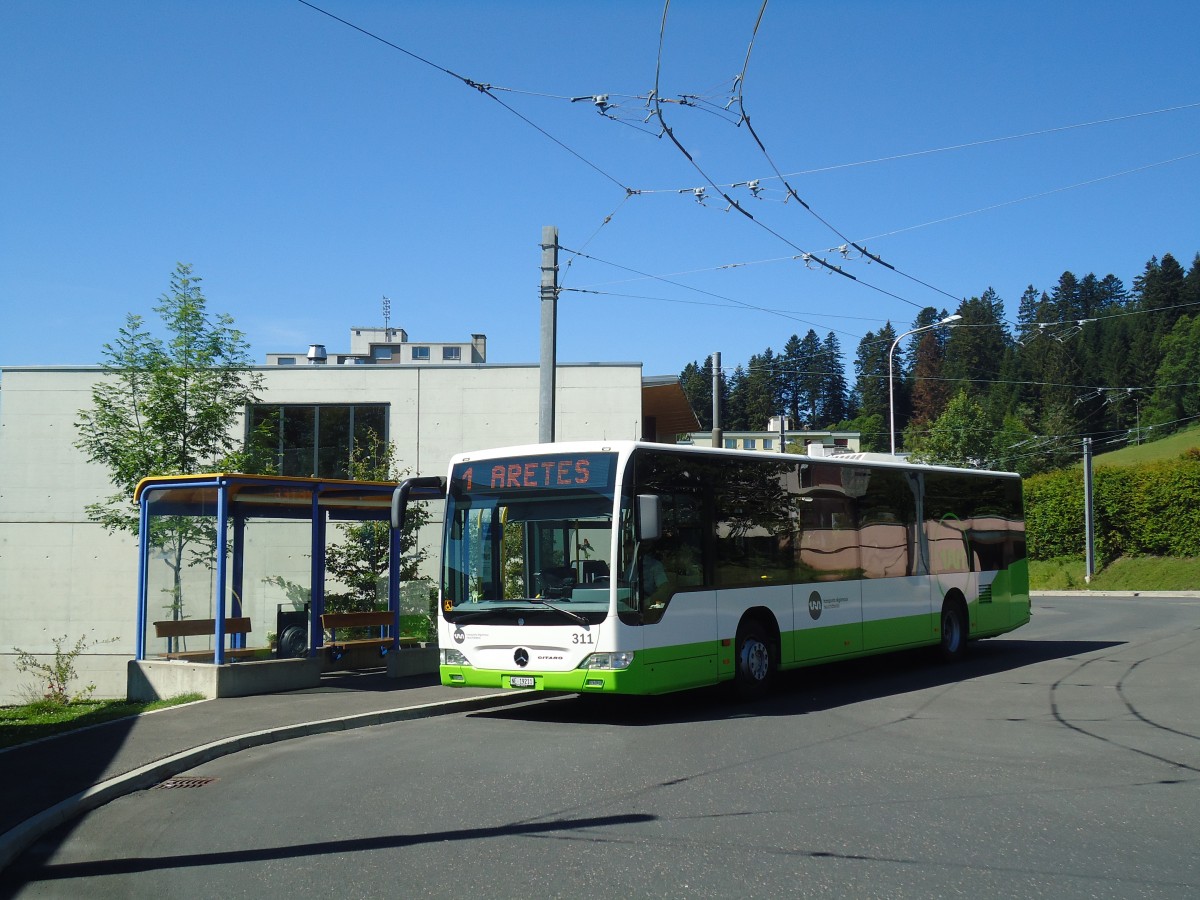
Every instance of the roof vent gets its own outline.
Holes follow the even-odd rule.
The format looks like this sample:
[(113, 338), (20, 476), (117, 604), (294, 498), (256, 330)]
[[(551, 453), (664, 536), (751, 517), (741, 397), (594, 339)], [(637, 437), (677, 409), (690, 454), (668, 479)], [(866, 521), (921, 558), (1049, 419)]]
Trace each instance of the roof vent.
[(327, 361), (327, 353), (324, 344), (310, 344), (307, 354), (307, 359), (311, 365), (324, 365)]

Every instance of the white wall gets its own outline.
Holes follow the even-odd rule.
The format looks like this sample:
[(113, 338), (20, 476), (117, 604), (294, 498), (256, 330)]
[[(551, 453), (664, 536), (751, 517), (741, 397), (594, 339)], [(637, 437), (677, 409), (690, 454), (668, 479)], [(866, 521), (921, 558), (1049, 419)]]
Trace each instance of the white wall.
[[(68, 648), (82, 635), (99, 640), (117, 637), (117, 642), (100, 646), (79, 661), (80, 686), (94, 680), (98, 696), (124, 696), (126, 662), (135, 653), (137, 540), (128, 534), (110, 535), (86, 518), (85, 507), (113, 493), (104, 468), (90, 464), (75, 447), (77, 411), (91, 405), (91, 387), (101, 370), (93, 368), (4, 369), (0, 399), (0, 703), (19, 701), (21, 686), (34, 680), (16, 672), (14, 646), (38, 654), (53, 653), (53, 638), (65, 636)], [(537, 366), (488, 365), (439, 367), (335, 366), (264, 367), (264, 403), (390, 403), (390, 436), (396, 447), (400, 466), (420, 475), (445, 475), (451, 455), (464, 450), (538, 442), (539, 374)], [(639, 438), (641, 432), (641, 368), (635, 364), (560, 365), (557, 375), (556, 439), (563, 440)], [(428, 529), (421, 543), (432, 550), (436, 536)]]

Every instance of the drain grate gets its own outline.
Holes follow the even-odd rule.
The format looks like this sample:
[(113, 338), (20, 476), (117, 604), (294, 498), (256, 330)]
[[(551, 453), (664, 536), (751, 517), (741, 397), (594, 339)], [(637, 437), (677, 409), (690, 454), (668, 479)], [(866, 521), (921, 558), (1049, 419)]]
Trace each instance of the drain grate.
[(174, 777), (156, 785), (152, 789), (170, 789), (203, 787), (213, 782), (218, 779), (211, 777), (200, 776), (188, 777), (180, 776), (182, 777)]

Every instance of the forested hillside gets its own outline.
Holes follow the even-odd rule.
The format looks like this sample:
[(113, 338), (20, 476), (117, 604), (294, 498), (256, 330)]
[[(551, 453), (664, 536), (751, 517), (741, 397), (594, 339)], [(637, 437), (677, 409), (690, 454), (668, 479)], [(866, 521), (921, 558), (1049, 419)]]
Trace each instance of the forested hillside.
[[(1014, 301), (1015, 317), (1006, 311), (1006, 301), (990, 288), (950, 310), (927, 307), (908, 325), (887, 324), (858, 341), (853, 380), (845, 372), (842, 347), (833, 331), (822, 337), (813, 331), (785, 338), (779, 351), (769, 348), (721, 374), (723, 429), (763, 429), (771, 415), (788, 414), (798, 428), (860, 431), (864, 449), (887, 451), (890, 445), (888, 359), (892, 349), (897, 447), (928, 461), (981, 466), (1030, 473), (1057, 468), (1080, 457), (1083, 437), (1092, 437), (1097, 452), (1164, 434), (1200, 418), (1200, 253), (1195, 254), (1189, 271), (1168, 253), (1148, 261), (1129, 289), (1116, 275), (1078, 277), (1068, 270), (1048, 292), (1031, 285)], [(712, 358), (685, 366), (681, 380), (704, 429), (712, 428)]]

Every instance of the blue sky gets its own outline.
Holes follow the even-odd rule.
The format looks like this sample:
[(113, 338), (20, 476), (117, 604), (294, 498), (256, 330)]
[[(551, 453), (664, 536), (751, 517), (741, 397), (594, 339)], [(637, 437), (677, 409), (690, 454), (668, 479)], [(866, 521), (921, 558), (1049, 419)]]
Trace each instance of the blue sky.
[[(562, 245), (592, 258), (561, 254), (560, 361), (643, 361), (646, 374), (672, 374), (717, 349), (730, 367), (796, 333), (834, 331), (851, 357), (861, 336), (889, 320), (906, 328), (922, 306), (946, 307), (993, 286), (1011, 317), (1027, 284), (1049, 291), (1063, 271), (1117, 275), (1129, 286), (1151, 256), (1171, 252), (1186, 266), (1200, 247), (1200, 3), (771, 2), (755, 36), (741, 97), (765, 152), (725, 108), (746, 59), (761, 2), (672, 2), (660, 52), (660, 3), (390, 2), (314, 0), (318, 6), (408, 51), (397, 50), (294, 0), (117, 3), (8, 0), (0, 6), (0, 366), (95, 364), (129, 311), (149, 316), (178, 260), (195, 266), (214, 312), (229, 312), (247, 336), (255, 359), (321, 342), (332, 352), (348, 350), (351, 325), (383, 325), (381, 297), (391, 299), (391, 321), (416, 341), (457, 341), (484, 332), (491, 362), (537, 361), (540, 228), (556, 224)], [(700, 104), (663, 103), (664, 118), (696, 166), (645, 116), (656, 78), (662, 99), (703, 96)], [(830, 253), (845, 237), (863, 244), (900, 271)], [(803, 265), (800, 250), (837, 262), (857, 281)], [(771, 164), (832, 229), (785, 194)], [(613, 118), (570, 97), (609, 95)], [(710, 179), (754, 217), (726, 209)], [(442, 69), (493, 88), (489, 96)], [(756, 179), (761, 192), (725, 187)]]

